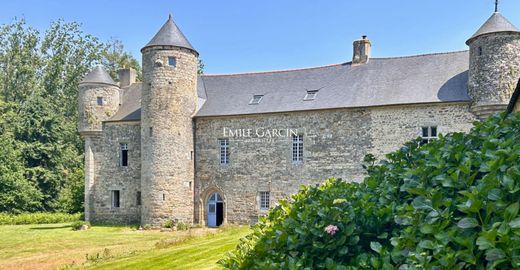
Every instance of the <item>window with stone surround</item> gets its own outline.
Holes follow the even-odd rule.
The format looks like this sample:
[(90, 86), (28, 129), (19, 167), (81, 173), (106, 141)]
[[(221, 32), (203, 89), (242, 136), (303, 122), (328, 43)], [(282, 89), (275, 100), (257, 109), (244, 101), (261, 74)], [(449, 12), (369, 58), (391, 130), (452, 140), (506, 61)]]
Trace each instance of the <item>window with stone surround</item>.
[(303, 135), (293, 135), (292, 138), (292, 158), (293, 162), (298, 162), (296, 163), (303, 162)]
[(128, 144), (126, 143), (120, 143), (120, 166), (125, 167), (129, 166), (128, 165)]
[(103, 97), (99, 97), (98, 95), (97, 100), (97, 105), (99, 106), (103, 106), (104, 104), (104, 99)]
[(229, 149), (229, 139), (220, 139), (218, 140), (220, 151), (220, 156), (219, 154), (220, 160), (220, 164), (223, 165), (229, 164), (229, 158), (230, 154)]
[(422, 131), (421, 138), (422, 136), (421, 144), (423, 145), (428, 143), (438, 138), (437, 126), (425, 126), (423, 128), (422, 126)]
[(112, 208), (120, 208), (120, 191), (118, 190), (112, 190), (111, 193), (111, 204)]
[(172, 56), (169, 56), (168, 59), (168, 65), (174, 67), (176, 67), (176, 58)]
[(268, 210), (270, 206), (270, 192), (264, 191), (263, 191), (259, 193), (260, 210)]

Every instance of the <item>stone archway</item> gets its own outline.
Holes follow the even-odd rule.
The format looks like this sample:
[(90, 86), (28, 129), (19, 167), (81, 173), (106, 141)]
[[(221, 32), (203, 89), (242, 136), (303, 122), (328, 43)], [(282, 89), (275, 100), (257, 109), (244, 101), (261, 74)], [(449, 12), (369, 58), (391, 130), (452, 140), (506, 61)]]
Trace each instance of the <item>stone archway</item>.
[(203, 212), (202, 210), (202, 218), (206, 226), (211, 227), (217, 227), (223, 224), (227, 224), (227, 208), (225, 195), (222, 190), (216, 187), (207, 188), (201, 195)]

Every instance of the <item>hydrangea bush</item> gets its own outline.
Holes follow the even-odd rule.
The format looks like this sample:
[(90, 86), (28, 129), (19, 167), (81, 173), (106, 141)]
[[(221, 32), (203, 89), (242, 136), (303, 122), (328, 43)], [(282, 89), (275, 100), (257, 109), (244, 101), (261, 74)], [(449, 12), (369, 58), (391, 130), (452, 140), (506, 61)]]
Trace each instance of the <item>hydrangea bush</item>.
[(421, 147), (418, 140), (407, 143), (399, 150), (389, 154), (378, 164), (373, 164), (374, 158), (367, 155), (366, 162), (367, 176), (362, 183), (351, 183), (330, 178), (320, 186), (314, 187), (305, 186), (288, 201), (282, 201), (255, 225), (251, 234), (243, 238), (235, 250), (218, 263), (229, 269), (459, 269), (520, 269), (520, 219), (519, 215), (520, 187), (520, 114), (513, 114), (506, 118), (502, 115), (495, 116), (483, 123), (475, 123), (475, 127), (467, 134), (459, 133), (449, 134)]

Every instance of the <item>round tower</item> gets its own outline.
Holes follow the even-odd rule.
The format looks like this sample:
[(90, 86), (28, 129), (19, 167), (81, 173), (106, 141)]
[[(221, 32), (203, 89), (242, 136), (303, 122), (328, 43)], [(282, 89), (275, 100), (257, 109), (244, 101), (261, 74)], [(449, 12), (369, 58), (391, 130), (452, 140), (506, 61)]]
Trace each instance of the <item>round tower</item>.
[(505, 111), (520, 75), (520, 31), (498, 12), (498, 7), (495, 12), (482, 26), (466, 43), (470, 48), (468, 93), (472, 99), (471, 110), (482, 120), (495, 113)]
[(113, 116), (119, 107), (120, 101), (119, 87), (113, 80), (108, 73), (104, 70), (102, 66), (97, 66), (79, 83), (79, 123), (78, 128), (81, 135), (88, 135), (93, 133), (102, 132), (101, 123)]
[(78, 130), (85, 141), (85, 218), (88, 222), (91, 218), (91, 211), (93, 208), (91, 204), (92, 189), (95, 179), (95, 168), (94, 155), (98, 141), (102, 131), (102, 121), (108, 120), (119, 109), (120, 99), (119, 88), (109, 75), (101, 66), (97, 66), (80, 82), (78, 104), (79, 108), (78, 126)]
[(170, 16), (167, 21), (147, 45), (142, 49), (143, 83), (141, 105), (141, 180), (142, 198), (141, 221), (142, 225), (148, 225), (157, 226), (169, 219), (192, 223), (194, 207), (193, 203), (194, 163), (193, 159), (194, 143), (192, 118), (196, 112), (197, 104), (197, 76), (198, 54), (185, 37)]

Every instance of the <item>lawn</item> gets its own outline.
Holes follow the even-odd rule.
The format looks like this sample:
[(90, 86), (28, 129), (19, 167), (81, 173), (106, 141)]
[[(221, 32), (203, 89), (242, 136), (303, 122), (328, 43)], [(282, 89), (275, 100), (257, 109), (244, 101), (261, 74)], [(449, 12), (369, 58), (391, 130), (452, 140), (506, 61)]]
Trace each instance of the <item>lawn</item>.
[(222, 229), (212, 229), (202, 228), (179, 232), (140, 231), (130, 227), (118, 226), (96, 226), (86, 231), (72, 231), (69, 224), (48, 224), (44, 225), (28, 225), (0, 226), (0, 269), (54, 269), (58, 268), (89, 269), (219, 269), (215, 263), (225, 252), (229, 251), (235, 247), (240, 237), (244, 236), (250, 231), (248, 227), (230, 227)]

